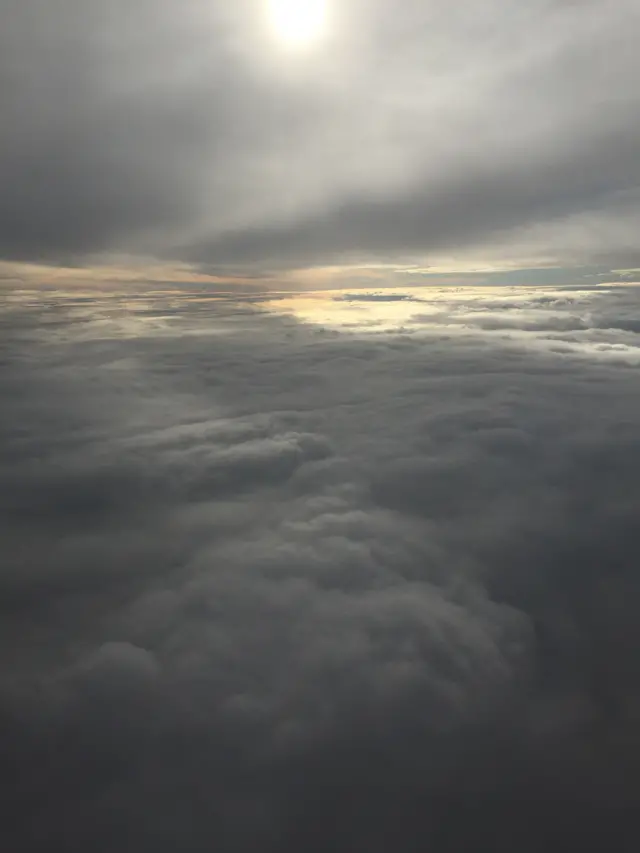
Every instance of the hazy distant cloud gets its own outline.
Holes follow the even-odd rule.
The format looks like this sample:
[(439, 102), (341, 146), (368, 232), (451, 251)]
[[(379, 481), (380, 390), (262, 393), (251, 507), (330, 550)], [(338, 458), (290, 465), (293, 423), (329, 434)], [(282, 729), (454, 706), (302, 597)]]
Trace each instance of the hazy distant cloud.
[(538, 0), (521, 7), (499, 0), (473, 5), (461, 14), (456, 7), (410, 1), (398, 8), (388, 1), (336, 3), (333, 34), (306, 54), (288, 55), (265, 31), (264, 4), (247, 0), (234, 4), (137, 0), (105, 4), (92, 0), (3, 0), (0, 45), (0, 109), (3, 131), (0, 143), (0, 256), (9, 259), (63, 262), (95, 253), (128, 252), (206, 264), (273, 269), (375, 258), (490, 251), (566, 263), (630, 264), (615, 259), (634, 251), (637, 220), (638, 95), (637, 6), (632, 0), (572, 3)]
[(334, 301), (345, 302), (396, 302), (421, 301), (410, 294), (396, 293), (347, 293), (334, 297)]
[[(272, 226), (242, 231), (194, 251), (192, 258), (198, 262), (208, 253), (223, 260), (264, 261), (276, 264), (279, 257), (298, 265), (321, 264), (323, 259), (348, 261), (356, 252), (361, 257), (391, 252), (414, 254), (420, 251), (435, 252), (481, 242), (483, 238), (495, 241), (498, 234), (509, 243), (512, 229), (552, 219), (562, 235), (563, 224), (556, 221), (585, 208), (599, 208), (632, 182), (638, 147), (635, 127), (625, 121), (618, 134), (594, 132), (593, 137), (583, 141), (578, 139), (570, 150), (546, 152), (528, 150), (513, 163), (477, 164), (461, 176), (446, 175), (443, 182), (435, 180), (394, 197), (373, 200), (366, 198), (346, 203), (329, 212), (288, 227)], [(592, 262), (595, 254), (603, 249), (597, 237), (591, 246), (583, 245), (581, 260)], [(600, 226), (606, 229), (607, 211)], [(565, 251), (561, 256), (566, 261), (571, 260)]]
[(57, 300), (21, 290), (3, 309), (0, 446), (2, 572), (0, 576), (0, 772), (8, 814), (3, 831), (11, 850), (113, 850), (257, 853), (267, 851), (510, 850), (516, 837), (525, 852), (633, 848), (637, 839), (638, 580), (637, 572), (640, 447), (637, 436), (640, 308), (635, 288), (432, 290), (412, 300), (326, 299), (325, 328), (201, 290), (147, 294), (113, 290)]

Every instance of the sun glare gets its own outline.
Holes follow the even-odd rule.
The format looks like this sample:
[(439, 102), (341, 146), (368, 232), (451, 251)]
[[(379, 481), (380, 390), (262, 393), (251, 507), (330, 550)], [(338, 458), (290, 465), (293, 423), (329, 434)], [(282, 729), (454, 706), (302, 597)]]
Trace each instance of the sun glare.
[(280, 41), (292, 47), (304, 47), (320, 39), (324, 32), (327, 21), (327, 0), (267, 0), (268, 6), (268, 13), (272, 29)]

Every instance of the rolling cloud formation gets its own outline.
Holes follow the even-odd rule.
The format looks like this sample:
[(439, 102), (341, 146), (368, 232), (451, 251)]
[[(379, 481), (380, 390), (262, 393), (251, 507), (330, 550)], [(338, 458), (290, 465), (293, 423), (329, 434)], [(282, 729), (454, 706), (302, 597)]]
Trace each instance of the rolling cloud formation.
[(43, 851), (290, 851), (632, 850), (637, 843), (638, 721), (637, 518), (640, 447), (637, 436), (640, 305), (635, 288), (414, 290), (387, 301), (356, 293), (324, 298), (321, 316), (303, 321), (282, 301), (231, 298), (201, 290), (70, 292), (14, 291), (2, 310), (1, 436), (2, 519), (0, 736), (8, 850)]

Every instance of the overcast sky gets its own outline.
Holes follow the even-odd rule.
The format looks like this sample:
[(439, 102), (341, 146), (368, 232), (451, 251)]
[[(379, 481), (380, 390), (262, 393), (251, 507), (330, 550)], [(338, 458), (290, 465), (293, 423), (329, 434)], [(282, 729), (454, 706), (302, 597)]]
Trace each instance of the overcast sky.
[(416, 0), (327, 0), (325, 26), (306, 42), (293, 44), (273, 23), (266, 0), (0, 0), (0, 252), (6, 275), (20, 275), (19, 263), (95, 268), (98, 264), (158, 265), (225, 276), (257, 276), (316, 267), (383, 264), (465, 270), (480, 267), (591, 266), (613, 269), (640, 266), (638, 159), (640, 152), (640, 62), (637, 46), (640, 7), (635, 0), (528, 0), (472, 0), (462, 3)]
[(640, 2), (634, 0), (11, 0), (0, 0), (0, 792), (0, 847), (10, 853), (633, 853), (640, 849), (640, 573), (640, 243)]

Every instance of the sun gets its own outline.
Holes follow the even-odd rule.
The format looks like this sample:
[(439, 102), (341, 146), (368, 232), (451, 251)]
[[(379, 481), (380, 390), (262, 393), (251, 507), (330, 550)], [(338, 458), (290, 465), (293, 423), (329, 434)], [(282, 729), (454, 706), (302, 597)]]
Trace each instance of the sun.
[(274, 33), (280, 41), (291, 47), (304, 47), (317, 41), (323, 36), (327, 22), (327, 0), (267, 0), (267, 8), (270, 24)]

